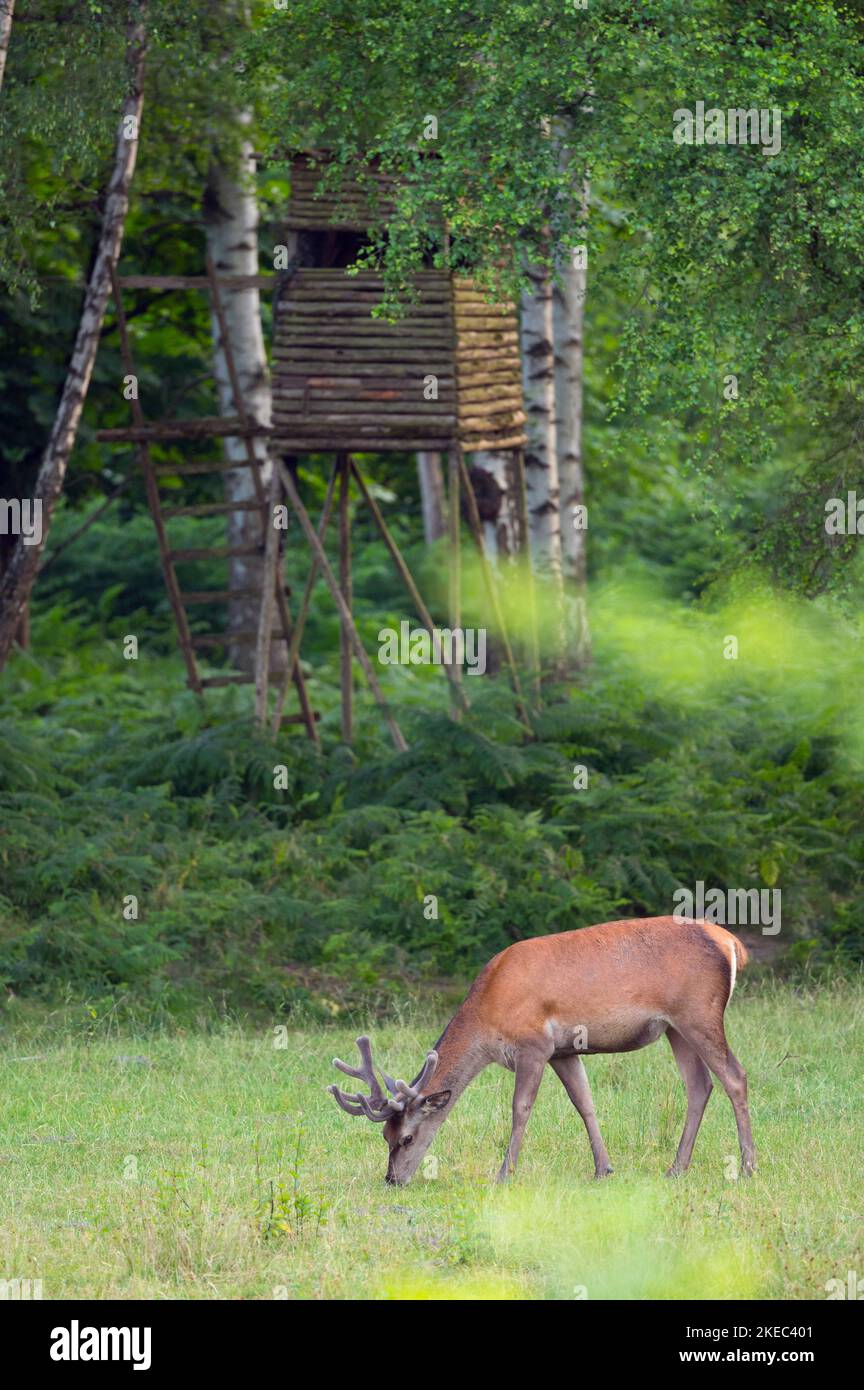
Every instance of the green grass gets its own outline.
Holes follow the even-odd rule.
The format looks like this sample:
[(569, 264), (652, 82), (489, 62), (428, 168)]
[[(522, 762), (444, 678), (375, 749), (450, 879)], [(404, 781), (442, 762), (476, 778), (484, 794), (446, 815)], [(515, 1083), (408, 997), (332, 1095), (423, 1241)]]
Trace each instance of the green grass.
[[(584, 1128), (550, 1070), (529, 1125), (518, 1179), (503, 1189), (490, 1183), (506, 1144), (512, 1077), (497, 1067), (480, 1074), (435, 1140), (438, 1175), (392, 1191), (383, 1184), (386, 1149), (377, 1127), (345, 1116), (326, 1093), (332, 1054), (351, 1055), (354, 1029), (288, 1029), (286, 1048), (274, 1047), (274, 1030), (228, 1027), (188, 1034), (82, 1036), (56, 1017), (23, 1026), (8, 1008), (0, 1062), (3, 1101), (0, 1110), (0, 1277), (42, 1279), (44, 1298), (345, 1298), (382, 1299), (825, 1298), (824, 1282), (863, 1268), (858, 1162), (864, 1134), (860, 1089), (864, 991), (857, 983), (795, 991), (769, 982), (737, 993), (728, 1019), (731, 1044), (748, 1069), (760, 1171), (749, 1183), (728, 1176), (736, 1145), (731, 1106), (718, 1089), (709, 1104), (689, 1174), (674, 1182), (663, 1178), (683, 1125), (684, 1094), (665, 1041), (636, 1054), (588, 1060), (599, 1120), (617, 1173), (596, 1184)], [(444, 1020), (412, 1020), (373, 1029), (377, 1053), (396, 1074), (411, 1073)]]

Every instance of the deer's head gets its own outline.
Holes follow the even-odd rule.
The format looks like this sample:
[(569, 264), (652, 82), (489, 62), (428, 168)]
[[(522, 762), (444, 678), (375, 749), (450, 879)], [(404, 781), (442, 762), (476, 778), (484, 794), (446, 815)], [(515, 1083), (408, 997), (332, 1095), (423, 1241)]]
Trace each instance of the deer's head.
[(363, 1081), (370, 1087), (370, 1094), (344, 1092), (334, 1084), (328, 1088), (342, 1108), (351, 1115), (366, 1116), (369, 1120), (383, 1125), (383, 1134), (390, 1150), (386, 1182), (402, 1186), (411, 1180), (443, 1118), (452, 1091), (446, 1089), (424, 1095), (424, 1087), (435, 1071), (439, 1055), (433, 1050), (428, 1053), (422, 1070), (411, 1084), (390, 1077), (382, 1070), (381, 1074), (390, 1096), (386, 1095), (375, 1073), (369, 1037), (362, 1036), (356, 1040), (362, 1065), (356, 1069), (334, 1057), (333, 1064), (345, 1074)]

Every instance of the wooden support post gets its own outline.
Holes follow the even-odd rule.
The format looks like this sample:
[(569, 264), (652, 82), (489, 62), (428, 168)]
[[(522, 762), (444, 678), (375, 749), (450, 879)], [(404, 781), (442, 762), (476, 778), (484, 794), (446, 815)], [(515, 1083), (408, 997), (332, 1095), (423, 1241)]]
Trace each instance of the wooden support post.
[(381, 688), (359, 636), (350, 611), (347, 606), (321, 543), (300, 497), (293, 479), (280, 460), (277, 464), (285, 490), (297, 515), (310, 546), (317, 559), (326, 582), (342, 619), (350, 631), (355, 652), (366, 676), (375, 698), (382, 710), (397, 751), (406, 752), (408, 747), (400, 728), (390, 711)]
[[(424, 602), (406, 562), (384, 519), (378, 506), (358, 468), (356, 461), (351, 458), (351, 469), (363, 497), (372, 514), (375, 523), (418, 614), (423, 625), (431, 635), (434, 630), (434, 622)], [(451, 668), (445, 665), (445, 673), (450, 681), (454, 700), (460, 703), (463, 708), (467, 708), (467, 699), (459, 684), (454, 682)]]
[[(248, 431), (251, 425), (245, 406), (223, 308), (215, 266), (209, 253), (205, 261), (213, 307), (219, 327), (221, 345), (237, 414), (243, 427)], [(259, 460), (253, 439), (248, 433), (245, 437), (245, 451), (252, 473), (256, 496), (261, 508), (262, 538), (266, 544), (268, 531), (272, 529), (272, 512), (268, 520), (265, 513), (266, 501)], [(301, 711), (309, 738), (318, 746), (320, 740), (298, 659), (288, 666), (288, 672), (296, 687)], [(280, 576), (274, 593), (283, 635), (287, 644), (291, 646), (292, 630), (290, 611)], [(268, 582), (265, 574), (264, 584)]]
[[(448, 481), (449, 580), (448, 620), (451, 631), (455, 632), (461, 625), (461, 610), (460, 489), (459, 448), (458, 443), (452, 443), (448, 451), (449, 476)], [(454, 661), (451, 674), (451, 688), (460, 686), (462, 673), (460, 665)], [(454, 719), (459, 719), (462, 708), (459, 701), (454, 699), (451, 712)], [(452, 650), (456, 651), (455, 637)]]
[(525, 581), (528, 603), (529, 625), (529, 659), (532, 672), (536, 698), (539, 705), (541, 694), (540, 664), (538, 630), (538, 621), (530, 539), (530, 524), (527, 499), (527, 486), (524, 459), (524, 450), (520, 447), (514, 451), (514, 465), (516, 476), (518, 504), (522, 537), (522, 553), (525, 566)]
[[(339, 513), (340, 587), (350, 613), (352, 606), (352, 591), (349, 505), (350, 463), (348, 453), (341, 453), (336, 457), (340, 480)], [(350, 631), (343, 619), (341, 624), (340, 639), (341, 721), (343, 743), (350, 745), (353, 737), (352, 684), (352, 644)]]
[(513, 688), (517, 698), (517, 710), (527, 729), (531, 729), (524, 703), (520, 681), (493, 570), (486, 553), (483, 531), (476, 500), (462, 449), (458, 447), (458, 453), (461, 478), (465, 493), (470, 528), (477, 548), (487, 593), (496, 625), (500, 635), (511, 677)]
[[(291, 642), (286, 669), (277, 692), (272, 727), (274, 733), (278, 733), (282, 719), (282, 712), (290, 678), (289, 672), (297, 660), (307, 617), (318, 568), (317, 556), (313, 555)], [(330, 479), (318, 530), (319, 540), (323, 543), (329, 521), (338, 466), (334, 464)]]
[[(187, 680), (190, 687), (200, 699), (203, 693), (192, 646), (187, 616), (184, 608), (162, 516), (157, 481), (154, 473), (148, 443), (140, 443), (136, 452), (144, 477), (146, 495), (156, 531), (160, 560), (177, 629), (179, 642), (187, 671)], [(136, 377), (116, 269), (112, 263), (110, 270), (113, 295), (115, 301), (121, 358), (126, 376)], [(144, 416), (137, 394), (131, 400), (132, 415), (137, 427), (144, 427)]]
[(265, 546), (258, 628), (255, 658), (255, 721), (258, 729), (263, 730), (267, 722), (267, 705), (269, 685), (271, 641), (277, 585), (281, 585), (281, 576), (279, 572), (279, 543), (277, 530), (274, 524), (275, 508), (279, 502), (280, 486), (278, 471), (274, 468), (271, 475), (267, 513), (269, 522), (266, 527)]
[[(211, 300), (219, 329), (220, 341), (236, 411), (242, 426), (248, 428), (250, 423), (243, 398), (232, 347), (214, 263), (208, 252), (206, 259), (206, 268), (210, 286)], [(251, 470), (257, 499), (263, 510), (266, 499), (260, 472), (260, 464), (253, 439), (247, 436), (244, 440), (245, 451)]]

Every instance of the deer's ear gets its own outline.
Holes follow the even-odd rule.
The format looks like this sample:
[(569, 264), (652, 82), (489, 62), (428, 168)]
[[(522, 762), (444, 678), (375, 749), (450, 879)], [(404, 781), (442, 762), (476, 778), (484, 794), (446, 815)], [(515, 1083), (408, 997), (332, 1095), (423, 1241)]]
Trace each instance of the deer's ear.
[(422, 1097), (421, 1101), (420, 1110), (420, 1114), (427, 1114), (442, 1109), (449, 1102), (452, 1093), (450, 1089), (432, 1093)]

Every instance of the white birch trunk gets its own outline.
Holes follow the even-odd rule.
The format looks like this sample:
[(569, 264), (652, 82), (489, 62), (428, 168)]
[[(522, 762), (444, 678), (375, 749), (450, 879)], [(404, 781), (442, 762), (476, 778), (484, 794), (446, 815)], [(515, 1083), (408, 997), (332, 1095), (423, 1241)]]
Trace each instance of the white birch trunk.
[[(258, 210), (254, 187), (255, 162), (251, 143), (245, 139), (229, 164), (214, 159), (209, 172), (205, 199), (207, 247), (218, 275), (258, 275)], [(245, 412), (251, 420), (269, 426), (272, 418), (271, 390), (257, 288), (220, 291), (227, 330)], [(262, 553), (229, 559), (229, 590), (255, 589), (255, 596), (231, 598), (228, 610), (228, 631), (257, 631), (264, 566)], [(225, 458), (242, 466), (224, 475), (226, 502), (237, 503), (257, 500), (252, 468), (245, 466), (248, 451), (244, 440), (225, 439)], [(232, 416), (237, 410), (215, 313), (212, 317), (214, 371), (221, 415)], [(260, 514), (253, 510), (228, 513), (227, 543), (234, 548), (260, 545), (262, 541)], [(268, 493), (272, 469), (266, 437), (256, 437), (252, 442), (264, 491)], [(250, 673), (254, 668), (255, 645), (248, 641), (229, 646), (231, 660), (236, 669)], [(283, 668), (288, 651), (283, 640), (275, 637), (271, 649), (271, 671)], [(249, 114), (240, 116), (241, 126), (249, 125)]]
[(51, 433), (41, 462), (34, 489), (34, 499), (41, 501), (42, 521), (41, 543), (35, 546), (18, 543), (0, 584), (0, 670), (4, 666), (30, 597), (56, 502), (61, 495), (68, 463), (73, 448), (96, 357), (110, 289), (111, 269), (118, 261), (128, 207), (130, 186), (135, 166), (143, 98), (143, 81), (146, 44), (145, 3), (130, 4), (127, 38), (128, 91), (123, 104), (116, 143), (113, 172), (108, 186), (98, 248), (86, 290), (73, 351)]
[(428, 546), (444, 536), (446, 529), (446, 511), (441, 454), (435, 451), (418, 451), (417, 456), (417, 463), (425, 541)]
[(522, 293), (520, 334), (525, 402), (527, 445), (525, 451), (526, 488), (531, 561), (539, 580), (538, 592), (541, 641), (547, 650), (547, 661), (557, 668), (564, 644), (563, 591), (559, 484), (555, 410), (555, 380), (552, 281), (544, 269), (535, 266), (527, 269), (532, 288)]
[(483, 529), (485, 550), (489, 559), (496, 567), (515, 559), (519, 546), (518, 498), (512, 471), (512, 458), (510, 452), (478, 451), (471, 456), (470, 474)]
[(555, 418), (555, 387), (552, 283), (544, 269), (532, 267), (527, 271), (533, 288), (522, 293), (520, 338), (528, 441), (525, 453), (525, 463), (532, 559), (537, 570), (560, 585), (562, 572), (558, 463)]
[(561, 282), (553, 289), (553, 310), (555, 353), (556, 436), (559, 467), (561, 531), (567, 655), (579, 666), (590, 658), (590, 637), (587, 614), (586, 559), (587, 516), (584, 512), (584, 477), (582, 457), (583, 374), (584, 360), (584, 311), (588, 270), (573, 263), (572, 247), (568, 259), (562, 267)]

